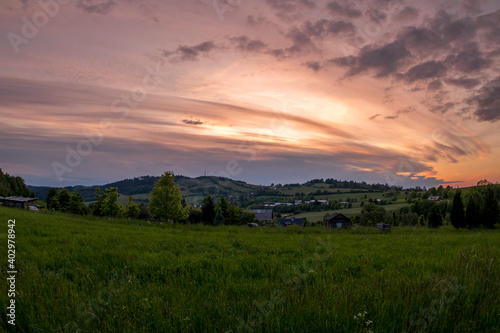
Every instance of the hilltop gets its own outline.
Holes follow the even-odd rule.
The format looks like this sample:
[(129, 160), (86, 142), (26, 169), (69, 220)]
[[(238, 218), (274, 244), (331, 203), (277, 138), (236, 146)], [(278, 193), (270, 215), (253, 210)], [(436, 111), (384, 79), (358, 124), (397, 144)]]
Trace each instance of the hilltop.
[[(175, 182), (179, 187), (184, 198), (190, 203), (199, 201), (204, 196), (208, 194), (215, 196), (223, 195), (227, 197), (233, 196), (238, 197), (242, 195), (250, 195), (254, 192), (264, 188), (261, 186), (248, 184), (242, 181), (232, 180), (227, 178), (211, 176), (204, 176), (193, 178), (182, 176), (175, 176)], [(102, 191), (107, 188), (116, 187), (122, 196), (133, 196), (136, 201), (148, 202), (150, 193), (160, 177), (156, 176), (142, 176), (101, 185), (89, 186), (68, 186), (64, 188), (71, 192), (79, 192), (87, 203), (95, 200), (95, 189), (99, 187)], [(52, 187), (44, 186), (29, 186), (41, 200), (45, 200), (48, 190)]]
[[(213, 176), (202, 176), (193, 178), (180, 175), (175, 177), (175, 183), (179, 186), (182, 196), (186, 199), (187, 203), (194, 204), (200, 203), (203, 197), (209, 194), (215, 197), (224, 196), (228, 198), (236, 198), (244, 205), (258, 204), (267, 201), (288, 201), (295, 197), (301, 197), (307, 196), (312, 199), (318, 196), (338, 195), (342, 193), (357, 193), (382, 192), (392, 189), (388, 185), (376, 184), (368, 184), (364, 182), (344, 181), (333, 179), (315, 179), (302, 184), (272, 184), (268, 186), (249, 184), (243, 181)], [(79, 192), (87, 203), (95, 200), (95, 190), (98, 186), (102, 191), (107, 188), (116, 187), (122, 196), (120, 200), (126, 200), (128, 196), (133, 196), (135, 201), (148, 202), (153, 187), (160, 177), (154, 176), (143, 176), (102, 185), (88, 186), (68, 186), (64, 188), (71, 192)], [(29, 186), (41, 200), (45, 200), (50, 186)]]

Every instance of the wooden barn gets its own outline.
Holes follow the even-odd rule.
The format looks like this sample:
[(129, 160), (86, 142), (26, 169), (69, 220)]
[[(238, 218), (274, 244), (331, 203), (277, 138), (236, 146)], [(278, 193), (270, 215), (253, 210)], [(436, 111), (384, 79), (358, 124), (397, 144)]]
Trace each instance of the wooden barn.
[(250, 209), (250, 211), (255, 213), (256, 215), (255, 220), (259, 221), (260, 222), (265, 221), (269, 221), (273, 219), (273, 210), (271, 209)]
[(333, 214), (327, 217), (326, 220), (326, 226), (327, 228), (331, 228), (342, 229), (350, 227), (352, 223), (350, 219), (344, 215), (340, 213), (333, 213)]
[(37, 198), (14, 197), (13, 197), (4, 197), (0, 199), (3, 203), (4, 208), (5, 207), (26, 208), (30, 206), (34, 206), (34, 204), (37, 199)]

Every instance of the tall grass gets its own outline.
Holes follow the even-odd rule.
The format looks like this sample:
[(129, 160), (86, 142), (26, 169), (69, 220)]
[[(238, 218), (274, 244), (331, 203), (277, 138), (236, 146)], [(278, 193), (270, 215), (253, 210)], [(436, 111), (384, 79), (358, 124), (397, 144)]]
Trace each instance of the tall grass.
[[(500, 331), (500, 309), (499, 232), (495, 230), (456, 231), (448, 228), (433, 230), (425, 228), (396, 228), (389, 234), (380, 234), (369, 228), (359, 228), (355, 230), (333, 231), (317, 228), (253, 228), (230, 226), (213, 227), (160, 224), (121, 219), (114, 220), (58, 214), (31, 212), (0, 207), (0, 242), (2, 291), (0, 300), (3, 310), (8, 305), (6, 276), (7, 264), (7, 219), (16, 219), (16, 256), (18, 266), (16, 308), (17, 330), (31, 332), (135, 332), (158, 331), (187, 332), (320, 332), (325, 331), (424, 332), (454, 332)], [(1, 329), (8, 329), (4, 313)]]

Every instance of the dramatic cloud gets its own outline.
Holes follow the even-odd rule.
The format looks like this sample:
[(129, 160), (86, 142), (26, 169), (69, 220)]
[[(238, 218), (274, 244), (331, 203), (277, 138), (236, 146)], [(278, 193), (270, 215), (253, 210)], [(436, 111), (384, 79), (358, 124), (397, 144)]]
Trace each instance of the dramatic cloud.
[(220, 47), (216, 45), (213, 41), (208, 41), (192, 46), (180, 45), (177, 49), (173, 51), (169, 51), (163, 50), (163, 57), (171, 57), (172, 61), (197, 61), (200, 57), (209, 55), (213, 51), (219, 49)]
[(259, 40), (253, 40), (246, 36), (240, 36), (236, 37), (231, 37), (229, 40), (235, 45), (237, 49), (243, 52), (260, 52), (264, 51), (267, 47), (266, 43), (263, 42)]
[(482, 52), (480, 52), (477, 43), (472, 42), (464, 45), (464, 50), (456, 55), (451, 55), (446, 58), (446, 62), (452, 65), (456, 69), (462, 72), (467, 73), (479, 71), (486, 68), (491, 67), (492, 61), (488, 59), (483, 58)]
[(303, 32), (312, 37), (324, 37), (328, 35), (335, 35), (344, 33), (351, 34), (355, 32), (356, 30), (355, 26), (349, 22), (329, 20), (325, 19), (314, 22), (307, 21), (302, 30)]
[(462, 78), (464, 77), (457, 79), (450, 79), (446, 80), (446, 83), (460, 87), (468, 89), (470, 89), (480, 84), (481, 83), (480, 80), (471, 78)]
[(299, 182), (312, 178), (335, 177), (395, 184), (430, 186), (457, 180), (472, 185), (479, 179), (498, 181), (500, 138), (497, 127), (500, 119), (500, 3), (475, 0), (436, 2), (431, 1), (343, 0), (315, 1), (311, 0), (199, 1), (155, 1), (77, 0), (61, 7), (59, 13), (30, 37), (23, 37), (22, 17), (31, 19), (40, 6), (37, 0), (22, 0), (0, 5), (0, 29), (6, 38), (1, 39), (0, 70), (0, 142), (10, 143), (0, 147), (1, 167), (8, 172), (25, 176), (30, 182), (62, 186), (51, 165), (54, 161), (65, 163), (68, 149), (76, 151), (84, 140), (93, 140), (92, 153), (83, 157), (80, 164), (64, 175), (64, 184), (93, 183), (164, 172), (167, 167), (178, 174), (197, 176), (205, 172), (227, 176), (227, 161), (237, 161), (242, 171), (228, 176), (256, 183)]
[(404, 109), (398, 110), (394, 115), (390, 116), (386, 116), (385, 119), (394, 120), (392, 119), (397, 119), (400, 115), (410, 113), (415, 111), (415, 107), (414, 107), (411, 106)]
[(350, 4), (348, 4), (344, 6), (339, 3), (339, 2), (335, 1), (333, 2), (329, 2), (326, 7), (332, 14), (336, 15), (345, 16), (351, 18), (361, 17), (362, 13), (360, 10), (356, 9)]
[(313, 70), (314, 72), (318, 72), (321, 68), (321, 66), (319, 62), (315, 61), (309, 61), (304, 64), (304, 65), (309, 68)]
[(116, 4), (113, 0), (78, 0), (76, 6), (78, 8), (85, 12), (93, 14), (93, 13), (97, 14), (106, 15), (110, 13), (115, 8)]
[(351, 67), (346, 76), (351, 76), (372, 69), (376, 71), (376, 76), (383, 77), (397, 72), (399, 65), (401, 65), (405, 59), (409, 57), (410, 53), (406, 48), (404, 44), (400, 42), (395, 42), (376, 48), (366, 47), (362, 49), (358, 57), (351, 56), (347, 57), (333, 59), (332, 61), (338, 65)]
[(437, 112), (444, 113), (448, 111), (455, 106), (455, 104), (451, 102), (448, 102), (448, 103), (441, 105), (435, 106), (430, 109), (431, 112), (435, 113)]
[(440, 80), (436, 80), (431, 82), (430, 82), (427, 89), (431, 91), (435, 91), (441, 89), (443, 85), (441, 81)]
[(481, 94), (476, 97), (476, 102), (478, 105), (477, 109), (475, 113), (479, 120), (484, 121), (496, 122), (496, 121), (500, 120), (500, 77), (498, 77), (484, 86), (483, 86), (481, 90)]
[(416, 19), (419, 15), (420, 11), (416, 8), (408, 6), (406, 6), (398, 12), (396, 16), (399, 21), (408, 22)]
[(201, 120), (197, 119), (183, 119), (182, 122), (188, 125), (202, 125), (204, 124)]
[(435, 61), (429, 61), (422, 64), (417, 65), (409, 69), (407, 73), (404, 76), (405, 80), (411, 83), (418, 80), (422, 80), (434, 78), (438, 78), (443, 77), (446, 73), (447, 69), (444, 63)]

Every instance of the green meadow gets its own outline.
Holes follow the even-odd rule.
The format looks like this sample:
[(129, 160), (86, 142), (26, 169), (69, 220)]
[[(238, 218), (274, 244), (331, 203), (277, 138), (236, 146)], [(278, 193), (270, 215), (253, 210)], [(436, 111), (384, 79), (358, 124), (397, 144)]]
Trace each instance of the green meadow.
[[(174, 225), (134, 220), (82, 217), (57, 213), (25, 211), (0, 207), (0, 234), (2, 330), (27, 332), (340, 332), (500, 332), (500, 231), (496, 230), (455, 230), (447, 226), (439, 229), (396, 227), (389, 233), (381, 234), (370, 228), (333, 231), (319, 227), (299, 228)], [(7, 324), (7, 222), (15, 218), (16, 264), (16, 327)]]

